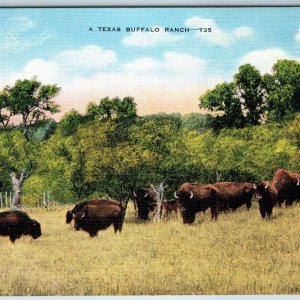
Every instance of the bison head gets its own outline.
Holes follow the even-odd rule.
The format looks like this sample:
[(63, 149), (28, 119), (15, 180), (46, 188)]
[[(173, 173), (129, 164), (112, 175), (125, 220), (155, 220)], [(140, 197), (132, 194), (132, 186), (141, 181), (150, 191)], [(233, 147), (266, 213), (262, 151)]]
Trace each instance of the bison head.
[(28, 230), (28, 234), (32, 236), (33, 239), (36, 239), (42, 235), (41, 230), (41, 228), (40, 223), (34, 220), (33, 220), (29, 223)]
[(85, 211), (83, 208), (83, 210), (75, 214), (74, 219), (74, 227), (76, 231), (80, 230), (80, 229), (84, 223), (86, 218), (87, 218), (87, 216)]
[(71, 211), (67, 211), (66, 216), (66, 222), (67, 224), (71, 223), (71, 222), (73, 218), (73, 212)]
[(270, 183), (267, 181), (263, 181), (259, 183), (256, 187), (256, 199), (259, 201), (264, 198), (265, 198), (265, 196), (269, 193), (269, 189)]
[(147, 220), (150, 211), (153, 211), (156, 205), (156, 201), (155, 199), (157, 195), (153, 191), (145, 189), (138, 189), (134, 194), (134, 200), (136, 204), (138, 213), (138, 217), (143, 220)]
[(195, 198), (192, 191), (181, 191), (181, 190), (174, 193), (175, 198), (177, 199), (180, 205), (182, 218), (183, 218), (183, 223), (185, 223), (189, 224), (194, 222), (196, 213), (193, 208), (191, 203), (191, 199)]

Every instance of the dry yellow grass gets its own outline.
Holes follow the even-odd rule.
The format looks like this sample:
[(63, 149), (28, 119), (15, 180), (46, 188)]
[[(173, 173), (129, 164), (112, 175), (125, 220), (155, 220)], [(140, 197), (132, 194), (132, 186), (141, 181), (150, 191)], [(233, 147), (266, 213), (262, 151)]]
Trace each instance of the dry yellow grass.
[(137, 221), (131, 205), (129, 205), (122, 233), (114, 235), (112, 227), (100, 233), (98, 237), (92, 239), (83, 231), (77, 232), (65, 223), (65, 212), (69, 207), (57, 207), (50, 211), (42, 209), (26, 209), (30, 216), (41, 223), (43, 236), (35, 241), (28, 237), (24, 237), (11, 244), (8, 238), (0, 237), (1, 251), (0, 256), (1, 266), (0, 295), (133, 295), (242, 294), (300, 294), (300, 204), (291, 208), (275, 209), (273, 218), (270, 222), (261, 220), (256, 206), (248, 212), (243, 209), (219, 217), (218, 222), (211, 222), (209, 213), (198, 215), (195, 225), (183, 225), (181, 218), (177, 219), (173, 216), (170, 220), (159, 223)]

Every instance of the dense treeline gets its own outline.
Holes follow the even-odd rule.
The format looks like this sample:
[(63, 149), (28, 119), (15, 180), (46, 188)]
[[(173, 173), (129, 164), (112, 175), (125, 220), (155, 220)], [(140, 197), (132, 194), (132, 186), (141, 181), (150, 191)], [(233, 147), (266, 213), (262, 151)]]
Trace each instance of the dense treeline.
[[(167, 185), (167, 197), (170, 198), (181, 183), (187, 181), (208, 183), (216, 182), (216, 173), (221, 174), (221, 181), (246, 181), (257, 182), (263, 180), (270, 180), (276, 169), (283, 168), (299, 172), (300, 126), (299, 102), (300, 92), (300, 74), (299, 63), (294, 61), (279, 61), (274, 65), (273, 74), (262, 75), (251, 65), (241, 66), (232, 83), (223, 83), (200, 97), (200, 106), (220, 112), (214, 115), (195, 113), (183, 116), (179, 114), (155, 114), (141, 117), (137, 115), (136, 104), (133, 98), (104, 98), (98, 103), (89, 103), (85, 116), (73, 111), (66, 114), (61, 121), (57, 123), (51, 119), (43, 118), (47, 112), (54, 113), (60, 108), (51, 100), (59, 91), (58, 86), (43, 86), (34, 78), (30, 80), (18, 81), (13, 88), (7, 87), (0, 93), (1, 106), (0, 115), (5, 125), (0, 132), (0, 191), (15, 190), (12, 184), (12, 173), (18, 179), (23, 173), (27, 176), (22, 187), (22, 195), (23, 203), (36, 205), (44, 191), (48, 191), (53, 200), (63, 203), (107, 195), (119, 200), (129, 197), (137, 187), (147, 187), (150, 183), (157, 184), (164, 180)], [(9, 119), (18, 114), (23, 118), (20, 126), (11, 126), (7, 123)], [(27, 105), (15, 106), (20, 101), (27, 101)], [(31, 95), (24, 100), (24, 93)]]
[[(299, 136), (300, 117), (291, 122), (284, 125), (275, 123), (258, 126), (253, 126), (242, 129), (223, 129), (219, 134), (209, 129), (204, 132), (192, 130), (183, 126), (183, 120), (186, 116), (155, 115), (144, 118), (139, 118), (129, 124), (119, 123), (113, 120), (98, 120), (79, 125), (74, 133), (66, 135), (64, 126), (60, 122), (50, 138), (32, 146), (32, 156), (36, 155), (34, 172), (24, 183), (23, 202), (35, 204), (44, 190), (48, 190), (54, 199), (61, 202), (68, 202), (91, 197), (107, 195), (113, 198), (120, 199), (128, 196), (137, 186), (147, 186), (151, 183), (157, 184), (165, 179), (168, 186), (168, 197), (172, 196), (174, 190), (184, 181), (201, 182), (215, 182), (217, 170), (221, 175), (221, 180), (240, 180), (259, 181), (265, 179), (270, 180), (276, 168), (283, 168), (300, 171), (299, 156)], [(20, 149), (18, 159), (26, 161), (26, 157), (22, 157), (23, 146), (22, 137), (18, 131), (1, 132), (0, 142), (3, 146), (1, 152), (8, 148), (15, 149)], [(1, 171), (3, 188), (9, 189), (9, 179), (4, 177), (5, 171)]]

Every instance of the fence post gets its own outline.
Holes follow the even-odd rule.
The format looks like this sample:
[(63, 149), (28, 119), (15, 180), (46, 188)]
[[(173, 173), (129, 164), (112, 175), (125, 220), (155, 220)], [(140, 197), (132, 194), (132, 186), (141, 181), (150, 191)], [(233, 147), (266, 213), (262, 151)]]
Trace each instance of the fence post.
[(2, 192), (0, 192), (0, 200), (1, 208), (3, 208), (3, 203)]
[(12, 193), (10, 190), (9, 199), (9, 205), (11, 208), (12, 200)]
[(7, 198), (7, 191), (5, 191), (4, 199), (5, 201), (5, 207), (9, 206), (6, 204), (8, 203)]

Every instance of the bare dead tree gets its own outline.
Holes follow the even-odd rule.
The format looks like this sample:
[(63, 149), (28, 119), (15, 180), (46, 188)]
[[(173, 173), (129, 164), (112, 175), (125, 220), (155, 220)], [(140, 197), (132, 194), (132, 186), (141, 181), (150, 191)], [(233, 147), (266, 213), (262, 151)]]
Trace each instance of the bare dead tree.
[(216, 182), (220, 182), (221, 176), (221, 172), (220, 174), (217, 170), (216, 173)]
[(11, 209), (16, 210), (17, 210), (21, 209), (22, 203), (21, 204), (21, 199), (22, 187), (25, 179), (26, 179), (31, 175), (32, 171), (32, 169), (29, 171), (27, 173), (25, 169), (23, 169), (18, 177), (14, 170), (10, 175), (12, 181), (13, 189), (13, 198), (11, 204)]
[(164, 191), (167, 186), (166, 184), (164, 187), (164, 181), (163, 181), (156, 187), (152, 185), (153, 190), (156, 192), (157, 198), (156, 200), (157, 202), (154, 212), (154, 221), (161, 221), (162, 215), (162, 203), (164, 196)]

